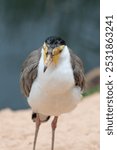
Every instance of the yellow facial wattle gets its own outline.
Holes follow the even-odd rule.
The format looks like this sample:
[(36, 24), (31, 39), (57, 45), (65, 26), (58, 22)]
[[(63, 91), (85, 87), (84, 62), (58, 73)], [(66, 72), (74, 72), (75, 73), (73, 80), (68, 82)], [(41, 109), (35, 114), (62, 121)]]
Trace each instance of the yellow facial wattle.
[(57, 64), (59, 60), (60, 54), (64, 47), (64, 45), (62, 45), (58, 47), (54, 49), (53, 50), (53, 61), (56, 65)]
[(44, 43), (43, 47), (44, 53), (44, 64), (45, 62), (47, 57), (46, 53), (47, 54), (48, 49), (45, 43)]
[[(54, 64), (58, 64), (59, 59), (61, 51), (63, 50), (64, 46), (65, 45), (60, 45), (62, 46), (57, 47), (52, 50), (52, 53), (51, 58), (53, 59), (51, 59)], [(44, 43), (43, 47), (44, 51), (44, 64), (45, 64), (48, 56), (47, 52), (48, 54), (48, 46)]]
[(60, 55), (61, 54), (56, 54), (58, 55), (54, 55), (53, 58), (53, 62), (56, 64), (58, 64), (59, 59)]
[[(52, 57), (52, 62), (55, 64), (57, 64), (59, 60), (60, 54), (58, 54), (53, 56)], [(44, 53), (44, 65), (46, 61), (47, 60), (47, 56), (45, 52)]]
[(45, 62), (47, 57), (45, 51), (44, 52), (44, 64)]

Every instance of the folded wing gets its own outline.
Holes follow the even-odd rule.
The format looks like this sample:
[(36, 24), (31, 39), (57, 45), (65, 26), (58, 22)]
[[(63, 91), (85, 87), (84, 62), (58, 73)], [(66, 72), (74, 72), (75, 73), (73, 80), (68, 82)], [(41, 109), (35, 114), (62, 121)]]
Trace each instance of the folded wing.
[(29, 54), (29, 55), (24, 62), (22, 66), (20, 80), (21, 91), (23, 92), (24, 96), (28, 97), (32, 86), (33, 81), (36, 79), (37, 75), (37, 69), (41, 55), (41, 53), (40, 49), (36, 50), (35, 50)]

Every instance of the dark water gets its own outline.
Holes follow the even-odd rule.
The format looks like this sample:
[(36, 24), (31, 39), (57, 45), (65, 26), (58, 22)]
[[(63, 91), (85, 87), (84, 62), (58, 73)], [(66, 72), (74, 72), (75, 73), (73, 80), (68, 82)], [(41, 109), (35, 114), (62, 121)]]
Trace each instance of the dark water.
[(18, 1), (14, 0), (0, 0), (0, 92), (0, 108), (4, 108), (9, 107), (13, 109), (19, 109), (28, 107), (27, 103), (24, 99), (20, 92), (19, 83), (20, 67), (27, 54), (33, 50), (41, 46), (46, 37), (53, 35), (58, 35), (62, 37), (67, 41), (67, 45), (77, 52), (83, 60), (86, 72), (87, 71), (99, 65), (99, 0), (74, 0), (70, 1), (66, 0), (34, 0), (36, 1), (30, 0), (22, 0)]

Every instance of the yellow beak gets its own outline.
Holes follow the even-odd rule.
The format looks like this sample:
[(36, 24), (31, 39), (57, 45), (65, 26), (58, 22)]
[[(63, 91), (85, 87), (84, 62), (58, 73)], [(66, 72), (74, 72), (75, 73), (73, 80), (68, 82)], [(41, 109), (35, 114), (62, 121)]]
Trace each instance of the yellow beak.
[(44, 73), (48, 67), (51, 63), (52, 61), (52, 54), (48, 54), (47, 58), (46, 58), (44, 66), (44, 71), (43, 69)]

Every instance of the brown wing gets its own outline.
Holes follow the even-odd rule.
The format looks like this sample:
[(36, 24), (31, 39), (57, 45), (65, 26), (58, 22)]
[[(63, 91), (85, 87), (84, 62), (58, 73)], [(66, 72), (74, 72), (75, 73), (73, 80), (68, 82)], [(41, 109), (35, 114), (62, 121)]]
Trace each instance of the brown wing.
[(24, 62), (22, 66), (20, 81), (21, 90), (26, 97), (28, 97), (30, 92), (31, 88), (33, 82), (37, 76), (37, 69), (39, 61), (41, 56), (41, 52), (39, 48), (38, 50), (36, 50), (30, 53), (29, 55)]
[(71, 51), (73, 50), (70, 50), (71, 61), (73, 72), (74, 77), (75, 81), (75, 85), (78, 86), (82, 87), (81, 88), (82, 91), (85, 87), (85, 78), (84, 73), (83, 64), (80, 58)]

